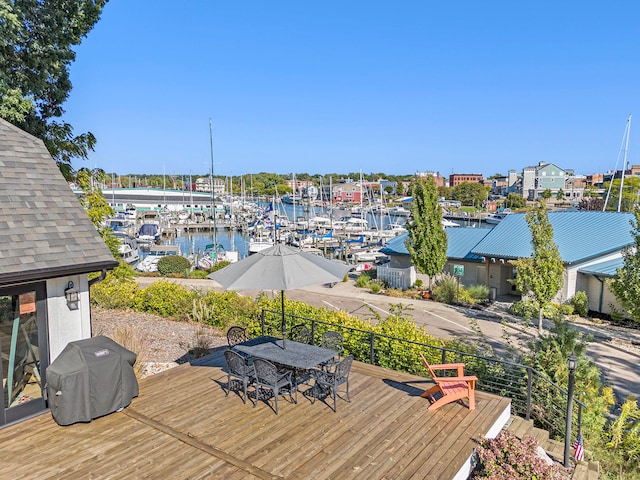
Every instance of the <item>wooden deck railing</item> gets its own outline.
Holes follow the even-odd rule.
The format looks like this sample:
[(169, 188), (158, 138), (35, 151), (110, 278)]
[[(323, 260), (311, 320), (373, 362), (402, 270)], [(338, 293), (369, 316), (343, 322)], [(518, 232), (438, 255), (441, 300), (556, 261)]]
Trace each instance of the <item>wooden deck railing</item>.
[[(287, 328), (300, 323), (306, 325), (312, 330), (312, 337), (317, 345), (324, 331), (333, 330), (341, 332), (344, 338), (345, 351), (352, 355), (359, 361), (400, 371), (427, 376), (417, 353), (422, 352), (433, 363), (465, 363), (465, 374), (478, 376), (477, 388), (483, 391), (510, 398), (512, 402), (512, 412), (528, 420), (533, 420), (535, 425), (546, 430), (556, 439), (564, 438), (565, 434), (568, 395), (567, 391), (533, 368), (525, 365), (421, 343), (369, 331), (318, 320), (286, 314)], [(282, 313), (277, 311), (262, 310), (260, 321), (261, 334), (278, 336), (281, 331)], [(586, 405), (574, 397), (573, 401), (577, 408), (573, 409), (572, 427), (572, 443), (581, 430), (582, 410)]]

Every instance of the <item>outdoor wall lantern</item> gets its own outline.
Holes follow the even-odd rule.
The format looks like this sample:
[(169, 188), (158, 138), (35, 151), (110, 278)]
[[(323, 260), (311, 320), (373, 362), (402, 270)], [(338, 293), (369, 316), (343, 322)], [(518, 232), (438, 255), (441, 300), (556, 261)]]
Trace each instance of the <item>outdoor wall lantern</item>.
[(78, 309), (79, 295), (78, 290), (74, 288), (74, 283), (70, 280), (67, 287), (64, 291), (68, 307), (72, 310)]
[(575, 371), (577, 367), (578, 359), (573, 351), (567, 360), (567, 365), (569, 373), (568, 380), (567, 405), (566, 418), (565, 443), (564, 450), (564, 464), (565, 468), (569, 467), (570, 450), (571, 442), (572, 413), (573, 401), (573, 395), (575, 380)]

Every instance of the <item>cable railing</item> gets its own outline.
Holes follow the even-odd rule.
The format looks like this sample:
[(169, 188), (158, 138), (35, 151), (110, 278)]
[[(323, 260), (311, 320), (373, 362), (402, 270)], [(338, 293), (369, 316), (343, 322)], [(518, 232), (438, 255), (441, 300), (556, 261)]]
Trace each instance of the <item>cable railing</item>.
[[(345, 351), (353, 355), (357, 361), (423, 376), (427, 375), (417, 353), (422, 352), (430, 363), (465, 363), (465, 374), (478, 376), (477, 388), (482, 391), (511, 399), (512, 413), (528, 420), (533, 420), (535, 426), (548, 431), (553, 438), (565, 438), (568, 392), (532, 367), (521, 364), (431, 345), (370, 331), (319, 320), (286, 314), (286, 330), (297, 324), (303, 324), (311, 329), (313, 344), (319, 344), (322, 334), (330, 330), (339, 332), (343, 335)], [(262, 309), (260, 321), (260, 334), (265, 335), (280, 336), (282, 331), (282, 312)], [(574, 397), (573, 402), (578, 407), (573, 410), (572, 426), (572, 442), (581, 431), (582, 409), (586, 406)]]

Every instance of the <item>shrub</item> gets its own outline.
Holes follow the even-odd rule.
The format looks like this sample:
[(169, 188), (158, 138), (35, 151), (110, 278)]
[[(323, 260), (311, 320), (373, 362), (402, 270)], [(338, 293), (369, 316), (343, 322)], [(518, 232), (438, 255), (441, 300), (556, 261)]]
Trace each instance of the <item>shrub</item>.
[(575, 313), (582, 317), (586, 317), (588, 314), (588, 297), (586, 292), (582, 291), (577, 291), (571, 300), (571, 303), (574, 309)]
[(215, 326), (222, 329), (231, 325), (238, 325), (247, 326), (257, 317), (260, 310), (258, 303), (249, 297), (241, 296), (235, 291), (222, 292), (208, 291), (192, 306), (192, 319), (208, 325)]
[(113, 337), (114, 341), (136, 354), (136, 360), (133, 366), (134, 372), (137, 378), (140, 378), (144, 372), (144, 366), (150, 356), (151, 348), (148, 341), (141, 331), (129, 325), (125, 325), (114, 332)]
[(433, 288), (433, 293), (437, 300), (441, 302), (450, 304), (455, 302), (458, 289), (458, 283), (456, 278), (449, 274), (442, 274), (435, 281), (435, 285)]
[(193, 299), (195, 295), (193, 291), (173, 282), (165, 280), (160, 280), (153, 283), (141, 290), (136, 301), (136, 308), (141, 311), (157, 314), (166, 317), (185, 318), (188, 312), (192, 311), (193, 303)]
[(476, 450), (478, 458), (478, 464), (470, 478), (475, 479), (488, 478), (496, 480), (528, 480), (535, 479), (540, 480), (564, 478), (569, 479), (571, 475), (557, 464), (547, 465), (543, 459), (536, 456), (536, 450), (538, 443), (533, 437), (525, 435), (522, 440), (518, 439), (514, 432), (509, 430), (505, 430), (500, 432), (496, 438), (483, 440)]
[(472, 285), (465, 288), (465, 289), (469, 294), (470, 298), (474, 300), (479, 301), (488, 299), (489, 293), (489, 288), (485, 285), (480, 284), (476, 285)]
[(414, 287), (419, 289), (422, 288), (423, 284), (423, 280), (419, 279), (417, 279), (414, 284)]
[(209, 272), (204, 270), (194, 270), (190, 272), (189, 277), (189, 278), (198, 279), (206, 279)]
[(356, 280), (355, 285), (356, 287), (361, 288), (366, 288), (371, 280), (371, 277), (367, 274), (361, 274)]
[(509, 313), (520, 317), (525, 319), (529, 319), (538, 318), (538, 308), (534, 301), (527, 300), (521, 300), (513, 303), (509, 308)]
[(209, 271), (209, 273), (211, 273), (221, 269), (225, 267), (231, 263), (227, 261), (221, 261), (214, 264)]
[(171, 255), (160, 258), (158, 261), (157, 268), (158, 266), (158, 273), (163, 276), (173, 274), (183, 274), (186, 270), (190, 269), (191, 265), (188, 259), (182, 256), (178, 255)]
[(372, 280), (367, 286), (370, 290), (370, 292), (376, 294), (380, 292), (382, 290), (383, 286), (380, 282), (376, 280)]
[(121, 309), (123, 310), (135, 308), (137, 297), (139, 290), (138, 284), (132, 281), (119, 279), (109, 274), (106, 279), (93, 285), (91, 289), (90, 299), (92, 304), (108, 309)]

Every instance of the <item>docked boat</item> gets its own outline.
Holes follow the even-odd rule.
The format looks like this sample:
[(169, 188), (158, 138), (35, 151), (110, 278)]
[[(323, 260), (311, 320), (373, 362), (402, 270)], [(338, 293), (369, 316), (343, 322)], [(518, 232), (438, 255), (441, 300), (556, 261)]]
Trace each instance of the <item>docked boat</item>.
[(118, 248), (119, 253), (123, 261), (131, 266), (135, 266), (139, 261), (139, 251), (136, 239), (129, 235), (123, 231), (114, 231), (114, 236), (119, 240), (120, 244)]
[(275, 245), (275, 240), (269, 235), (260, 234), (250, 238), (248, 248), (248, 254), (251, 255), (260, 251), (271, 247)]
[(160, 231), (160, 227), (158, 223), (152, 222), (154, 223), (143, 223), (140, 228), (137, 234), (137, 239), (138, 243), (145, 244), (151, 244), (159, 242), (161, 232)]
[(443, 227), (459, 227), (460, 225), (450, 220), (443, 217), (442, 219), (442, 223)]
[(118, 250), (123, 261), (128, 264), (132, 266), (136, 266), (139, 262), (140, 258), (139, 256), (139, 252), (137, 248), (133, 248), (128, 244), (121, 244)]
[(359, 263), (366, 262), (378, 262), (385, 263), (389, 256), (377, 250), (367, 249), (363, 249), (365, 250), (355, 251), (348, 256), (353, 260)]
[(410, 210), (404, 207), (400, 206), (395, 206), (389, 209), (389, 215), (393, 217), (406, 217), (410, 216)]
[(501, 222), (503, 220), (509, 215), (513, 213), (508, 209), (507, 209), (493, 213), (488, 214), (484, 219), (485, 222), (489, 224), (497, 224)]
[(197, 265), (199, 269), (205, 270), (209, 270), (215, 265), (221, 262), (225, 262), (234, 263), (238, 261), (239, 257), (239, 253), (236, 251), (228, 251), (220, 244), (217, 245), (213, 244), (207, 244), (202, 255), (198, 260)]
[(158, 268), (157, 264), (160, 259), (166, 256), (175, 255), (180, 255), (180, 247), (176, 245), (152, 245), (150, 247), (148, 255), (134, 267), (139, 271), (144, 272), (157, 272)]

